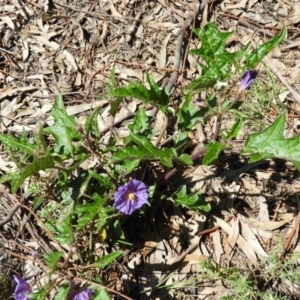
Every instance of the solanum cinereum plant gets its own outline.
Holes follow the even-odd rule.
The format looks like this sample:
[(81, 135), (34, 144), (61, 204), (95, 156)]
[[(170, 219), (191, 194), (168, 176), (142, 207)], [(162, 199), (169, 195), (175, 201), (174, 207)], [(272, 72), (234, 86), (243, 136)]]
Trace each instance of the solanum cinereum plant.
[[(141, 107), (136, 113), (132, 124), (128, 125), (129, 135), (123, 139), (124, 146), (119, 148), (113, 136), (104, 146), (97, 118), (101, 107), (96, 108), (87, 118), (84, 128), (78, 129), (74, 116), (68, 116), (61, 96), (57, 97), (52, 113), (54, 124), (45, 128), (41, 126), (37, 131), (34, 140), (30, 140), (24, 131), (20, 137), (10, 134), (0, 134), (0, 140), (10, 153), (14, 148), (14, 157), (22, 157), (22, 161), (18, 162), (19, 170), (0, 177), (0, 182), (10, 181), (11, 185), (11, 192), (15, 194), (26, 180), (31, 177), (29, 189), (34, 196), (34, 204), (39, 221), (37, 226), (42, 226), (42, 231), (47, 232), (56, 244), (67, 244), (77, 251), (80, 238), (90, 232), (99, 238), (100, 232), (103, 243), (110, 244), (112, 252), (100, 257), (95, 256), (82, 258), (84, 267), (87, 259), (95, 267), (104, 270), (123, 253), (115, 249), (122, 243), (129, 245), (122, 230), (122, 221), (124, 217), (131, 218), (143, 211), (150, 210), (154, 201), (173, 201), (175, 205), (181, 205), (196, 211), (201, 210), (210, 211), (210, 205), (203, 200), (200, 191), (190, 193), (187, 185), (180, 182), (170, 190), (171, 177), (176, 173), (177, 165), (192, 165), (196, 159), (202, 156), (202, 164), (208, 164), (217, 158), (220, 151), (226, 147), (226, 139), (235, 137), (240, 127), (241, 119), (220, 143), (218, 130), (214, 139), (203, 146), (198, 154), (179, 153), (190, 140), (188, 134), (198, 122), (205, 124), (207, 116), (216, 115), (220, 117), (236, 108), (232, 105), (237, 100), (227, 92), (234, 89), (238, 96), (252, 85), (257, 75), (255, 68), (262, 58), (285, 37), (285, 29), (267, 43), (260, 45), (251, 53), (250, 45), (237, 52), (229, 53), (224, 45), (231, 33), (219, 31), (215, 23), (210, 23), (203, 28), (194, 30), (201, 40), (202, 44), (200, 49), (194, 49), (189, 53), (202, 57), (202, 74), (184, 90), (183, 101), (178, 109), (171, 108), (169, 91), (160, 88), (150, 75), (147, 75), (147, 87), (140, 82), (132, 81), (127, 86), (115, 87), (114, 71), (112, 71), (108, 86), (108, 96), (112, 98), (110, 114), (115, 117), (120, 104), (125, 97), (134, 97), (154, 106), (164, 114), (167, 120), (171, 116), (177, 120), (178, 134), (169, 145), (156, 146), (150, 141), (156, 133), (152, 126), (153, 119), (146, 114), (145, 108)], [(279, 155), (291, 160), (300, 168), (299, 150), (291, 152), (290, 149), (297, 150), (300, 146), (299, 137), (287, 140), (283, 139), (284, 116), (280, 116), (273, 124), (263, 132), (250, 135), (246, 141), (245, 150), (253, 160)], [(96, 287), (90, 288), (85, 287), (75, 288), (74, 283), (63, 289), (69, 300), (93, 299), (101, 294), (103, 300), (109, 299), (104, 288), (101, 288), (100, 279), (95, 277), (94, 282), (100, 284)], [(158, 192), (159, 182), (149, 182), (146, 175), (127, 180), (129, 174), (135, 171), (140, 174), (145, 162), (155, 162), (165, 173), (162, 179), (168, 182), (168, 188)], [(66, 270), (58, 266), (57, 262), (61, 259), (63, 267), (71, 264), (68, 253), (56, 249), (43, 255), (42, 261), (51, 269), (49, 279), (54, 272), (63, 278)], [(15, 296), (17, 300), (40, 299), (23, 278), (15, 274), (16, 287)], [(196, 105), (193, 96), (203, 90), (207, 92), (206, 106)], [(101, 166), (93, 167), (83, 170), (81, 165), (96, 154)], [(236, 76), (242, 77), (239, 86), (235, 80), (234, 85), (218, 90), (217, 85), (221, 86)], [(271, 146), (261, 142), (261, 137), (273, 137)], [(49, 170), (57, 170), (56, 178), (49, 180)], [(108, 237), (107, 232), (112, 228), (115, 238)], [(50, 287), (44, 286), (40, 292), (48, 293)], [(51, 136), (51, 143), (47, 143), (45, 136)], [(44, 178), (39, 172), (44, 171)], [(289, 147), (285, 148), (285, 140)], [(235, 76), (230, 73), (235, 70)], [(44, 202), (46, 194), (48, 199)]]

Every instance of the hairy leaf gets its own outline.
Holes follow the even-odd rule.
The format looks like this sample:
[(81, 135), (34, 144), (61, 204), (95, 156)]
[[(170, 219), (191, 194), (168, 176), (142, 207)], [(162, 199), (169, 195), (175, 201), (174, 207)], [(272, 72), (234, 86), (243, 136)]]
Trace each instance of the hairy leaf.
[(216, 141), (211, 141), (209, 144), (205, 145), (205, 148), (207, 148), (207, 152), (205, 154), (203, 158), (203, 164), (206, 165), (207, 165), (212, 162), (216, 159), (217, 159), (219, 154), (225, 147), (225, 145), (220, 143)]
[(202, 74), (200, 78), (191, 83), (188, 90), (194, 90), (200, 85), (204, 85), (209, 83), (213, 83), (212, 80), (223, 81), (231, 76), (231, 69), (232, 65), (237, 65), (238, 60), (242, 58), (249, 50), (249, 45), (242, 50), (231, 53), (225, 49), (225, 44), (227, 40), (234, 32), (223, 32), (219, 31), (215, 22), (207, 24), (204, 28), (192, 29), (197, 34), (201, 41), (202, 45), (200, 49), (193, 49), (188, 53), (194, 54), (200, 56), (204, 60), (206, 64), (200, 63), (202, 70)]
[(58, 95), (55, 101), (54, 109), (51, 114), (54, 118), (54, 125), (44, 129), (44, 131), (53, 135), (57, 143), (55, 150), (57, 153), (65, 155), (71, 154), (73, 156), (74, 147), (72, 142), (75, 140), (79, 140), (82, 138), (80, 133), (76, 129), (75, 116), (69, 116), (66, 111), (63, 103), (62, 96)]
[(290, 138), (285, 139), (283, 135), (285, 123), (285, 115), (283, 112), (274, 122), (272, 125), (261, 132), (252, 134), (247, 138), (243, 152), (244, 153), (252, 153), (251, 157), (249, 162), (252, 162), (267, 158), (272, 158), (274, 157), (286, 159), (292, 161), (300, 171), (300, 134)]
[(201, 193), (200, 191), (196, 191), (190, 194), (187, 194), (187, 190), (186, 185), (182, 185), (172, 196), (172, 199), (175, 203), (175, 205), (183, 205), (189, 208), (194, 210), (201, 209), (208, 212), (211, 209), (210, 204), (205, 202), (201, 197)]
[(0, 180), (0, 182), (11, 181), (11, 187), (12, 193), (16, 193), (17, 190), (24, 181), (28, 177), (35, 174), (39, 171), (48, 169), (54, 166), (54, 162), (50, 153), (50, 151), (46, 144), (42, 133), (43, 129), (41, 126), (36, 136), (37, 145), (32, 153), (34, 157), (33, 161), (27, 166), (15, 172), (9, 173), (3, 176)]
[(231, 77), (232, 66), (236, 66), (236, 68), (240, 69), (240, 62), (243, 57), (247, 57), (247, 61), (242, 68), (244, 70), (255, 67), (260, 61), (266, 55), (279, 43), (283, 40), (286, 35), (286, 30), (284, 27), (280, 33), (268, 42), (262, 45), (258, 45), (256, 50), (250, 53), (250, 45), (248, 45), (239, 51), (233, 52), (228, 52), (225, 47), (226, 41), (234, 32), (220, 32), (215, 22), (207, 24), (204, 28), (198, 28), (193, 30), (198, 36), (202, 43), (201, 48), (191, 50), (189, 53), (197, 55), (203, 59), (205, 63), (199, 63), (202, 69), (202, 73), (201, 77), (192, 82), (188, 88), (190, 90), (206, 89), (213, 86), (218, 81), (224, 81)]
[(257, 46), (256, 50), (251, 53), (248, 53), (245, 55), (247, 59), (247, 63), (245, 67), (244, 66), (244, 70), (254, 68), (268, 53), (286, 37), (287, 31), (285, 27), (280, 31), (281, 32), (269, 41), (267, 43), (263, 44)]
[[(156, 82), (152, 78), (148, 73), (147, 78), (147, 82), (149, 83), (150, 89), (147, 89), (143, 84), (136, 81), (131, 81), (128, 86), (112, 89), (111, 88), (109, 92), (109, 96), (118, 98), (114, 101), (121, 101), (122, 97), (133, 97), (137, 98), (141, 100), (146, 104), (151, 104), (157, 107), (163, 111), (165, 111), (166, 107), (169, 103), (169, 95), (166, 88), (160, 89)], [(116, 102), (115, 106), (119, 103)]]

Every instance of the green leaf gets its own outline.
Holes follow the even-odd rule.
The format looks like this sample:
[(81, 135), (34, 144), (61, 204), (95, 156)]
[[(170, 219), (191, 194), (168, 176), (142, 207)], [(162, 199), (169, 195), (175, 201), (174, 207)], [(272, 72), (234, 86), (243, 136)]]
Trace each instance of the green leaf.
[(164, 161), (168, 161), (168, 162), (169, 166), (172, 166), (172, 163), (169, 163), (169, 162), (173, 157), (177, 157), (177, 154), (174, 148), (167, 149), (165, 148), (161, 149), (155, 148), (153, 145), (146, 137), (137, 135), (133, 133), (130, 133), (130, 136), (133, 141), (141, 147), (145, 149), (151, 154), (155, 157), (159, 159), (163, 162)]
[(110, 102), (110, 108), (109, 112), (114, 118), (116, 114), (119, 106), (122, 101), (123, 97), (116, 97), (116, 99)]
[(93, 264), (94, 265), (98, 268), (103, 269), (112, 262), (116, 260), (119, 256), (123, 254), (123, 252), (121, 251), (118, 251), (111, 253), (104, 256), (96, 260)]
[(111, 189), (115, 186), (114, 185), (108, 178), (109, 177), (105, 177), (97, 173), (90, 169), (88, 171), (90, 175), (94, 178), (99, 181), (100, 184), (107, 188)]
[(56, 97), (55, 102), (54, 109), (51, 114), (54, 118), (54, 125), (44, 129), (44, 133), (45, 132), (52, 134), (55, 139), (57, 143), (55, 149), (56, 153), (66, 155), (71, 154), (73, 157), (73, 151), (74, 147), (72, 143), (75, 140), (81, 140), (82, 136), (76, 129), (76, 124), (74, 116), (69, 116), (67, 113), (63, 104), (62, 96), (60, 95)]
[(93, 202), (80, 205), (76, 205), (74, 212), (78, 215), (77, 226), (77, 230), (81, 229), (85, 226), (98, 215), (102, 217), (100, 218), (106, 219), (107, 215), (104, 208), (103, 207), (104, 202), (105, 202), (107, 197), (98, 195), (94, 198), (95, 194), (93, 197), (94, 201)]
[(37, 147), (35, 150), (34, 154), (37, 155), (41, 154), (42, 156), (47, 150), (47, 145), (44, 137), (43, 126), (45, 124), (40, 124), (36, 134), (35, 137), (35, 139)]
[(163, 111), (165, 110), (161, 108), (168, 106), (166, 105), (169, 105), (169, 96), (168, 92), (166, 88), (160, 89), (159, 87), (152, 77), (148, 74), (147, 75), (147, 80), (150, 86), (150, 90), (152, 102), (153, 100), (154, 104), (157, 104)]
[(186, 95), (184, 103), (181, 107), (178, 112), (179, 121), (178, 125), (180, 129), (185, 130), (190, 130), (197, 124), (203, 120), (205, 114), (208, 110), (208, 108), (203, 108), (199, 109), (196, 104), (192, 101), (192, 96), (193, 95), (190, 94)]
[(242, 153), (252, 153), (249, 162), (254, 162), (263, 159), (276, 157), (292, 161), (300, 171), (300, 135), (285, 139), (283, 135), (285, 124), (285, 114), (282, 112), (272, 125), (261, 132), (249, 135), (246, 141), (245, 146)]
[(115, 87), (115, 68), (113, 67), (110, 74), (109, 80), (107, 85), (108, 93), (110, 93), (114, 91)]
[(64, 253), (63, 251), (55, 251), (57, 252), (52, 252), (49, 254), (44, 254), (44, 258), (47, 265), (51, 267), (52, 269), (56, 268), (56, 265), (60, 258), (63, 257)]
[(101, 106), (99, 106), (94, 109), (94, 110), (86, 119), (86, 120), (85, 126), (86, 134), (96, 138), (98, 139), (100, 136), (100, 132), (98, 124), (97, 117), (101, 108)]
[(152, 135), (154, 130), (153, 129), (151, 126), (151, 123), (152, 117), (147, 116), (146, 113), (146, 109), (144, 108), (140, 108), (136, 113), (135, 115), (133, 124), (128, 125), (128, 127), (131, 131), (132, 132), (137, 134), (138, 133), (149, 138), (151, 138)]
[[(110, 104), (110, 108), (109, 112), (114, 118), (116, 114), (119, 106), (123, 98), (123, 96), (119, 97), (116, 97), (116, 99), (111, 101)], [(108, 94), (110, 95), (114, 94), (115, 86), (115, 69), (113, 68), (111, 72), (107, 87), (108, 89)]]
[(58, 300), (67, 299), (67, 296), (70, 289), (70, 283), (67, 283), (63, 285), (58, 288), (58, 291), (54, 298), (54, 300)]
[(191, 142), (191, 138), (188, 136), (188, 132), (184, 131), (185, 132), (181, 132), (174, 137), (174, 140), (175, 148), (178, 149)]
[(70, 195), (70, 199), (71, 199), (75, 201), (77, 200), (85, 194), (87, 189), (89, 185), (90, 180), (93, 176), (87, 171), (89, 170), (84, 170), (82, 171), (77, 173), (77, 176), (67, 184), (66, 183), (64, 189), (66, 192), (68, 187), (68, 192), (72, 191), (71, 192), (71, 194), (67, 193), (66, 194), (66, 198), (67, 200)]
[(248, 53), (245, 55), (247, 59), (247, 65), (243, 68), (244, 70), (254, 68), (268, 53), (286, 37), (287, 31), (285, 27), (283, 27), (279, 34), (266, 43), (264, 44), (258, 45), (256, 50), (252, 53)]
[[(122, 227), (119, 219), (112, 218), (108, 218), (103, 227), (105, 230), (107, 234), (106, 238), (105, 239), (106, 243), (112, 245), (110, 244), (116, 245), (119, 241), (120, 239), (125, 241), (125, 235), (122, 229)], [(112, 211), (111, 209), (111, 212), (115, 212), (115, 211), (114, 207)]]
[(202, 30), (202, 28), (194, 29), (193, 30), (198, 36), (202, 43), (201, 49), (194, 49), (188, 52), (197, 55), (201, 57), (207, 64), (200, 64), (202, 70), (202, 74), (200, 78), (192, 82), (188, 89), (190, 90), (194, 90), (202, 85), (206, 85), (210, 86), (213, 82), (213, 80), (219, 81), (223, 81), (227, 79), (231, 76), (231, 69), (233, 64), (237, 66), (238, 60), (242, 58), (249, 50), (249, 46), (239, 51), (233, 52), (229, 52), (225, 49), (225, 45), (227, 40), (234, 32), (223, 32), (219, 31), (215, 22), (206, 24)]
[(3, 182), (3, 180), (11, 179), (12, 193), (16, 193), (16, 192), (20, 185), (24, 182), (26, 178), (35, 174), (39, 171), (48, 169), (52, 167), (54, 167), (54, 163), (50, 154), (49, 149), (45, 149), (47, 153), (36, 153), (41, 156), (39, 158), (35, 155), (34, 159), (32, 163), (26, 167), (13, 173), (10, 174), (12, 175), (7, 174), (7, 176), (3, 176), (0, 181), (1, 182)]
[(0, 141), (7, 147), (11, 147), (16, 149), (19, 151), (23, 151), (29, 155), (32, 155), (34, 150), (36, 147), (36, 145), (29, 143), (28, 138), (27, 140), (26, 136), (24, 131), (21, 136), (18, 138), (14, 137), (10, 134), (0, 134)]
[(58, 234), (54, 236), (54, 239), (59, 242), (63, 244), (64, 243), (72, 243), (74, 240), (73, 234), (71, 226), (70, 218), (66, 219), (60, 224), (55, 226), (58, 231)]
[(190, 194), (187, 194), (187, 190), (186, 185), (182, 185), (172, 196), (172, 199), (175, 203), (176, 206), (180, 205), (184, 205), (190, 209), (195, 210), (200, 209), (209, 212), (211, 209), (210, 204), (205, 202), (201, 197), (201, 193), (200, 191), (196, 191)]
[(186, 154), (183, 154), (179, 156), (178, 159), (184, 163), (188, 165), (192, 165), (193, 164), (193, 160), (191, 159), (190, 155)]
[(169, 103), (169, 96), (166, 88), (160, 89), (157, 84), (150, 75), (147, 75), (147, 80), (150, 86), (150, 90), (148, 89), (142, 84), (136, 81), (131, 81), (127, 86), (119, 88), (115, 88), (109, 91), (109, 96), (121, 98), (126, 97), (133, 97), (137, 98), (141, 100), (146, 104), (151, 104), (157, 107), (163, 111), (165, 111), (166, 107)]
[(136, 160), (140, 161), (142, 159), (149, 159), (149, 160), (154, 157), (145, 149), (141, 149), (137, 146), (135, 145), (133, 146), (119, 149), (109, 160), (107, 163), (108, 165), (110, 164), (114, 164), (118, 162), (130, 160)]
[(111, 297), (110, 297), (105, 289), (102, 289), (98, 286), (92, 285), (88, 287), (91, 288), (95, 290), (95, 294), (92, 299), (93, 300), (111, 300)]
[[(133, 159), (129, 160), (125, 159), (122, 164), (123, 165), (116, 165), (115, 168), (116, 172), (119, 174), (125, 175), (128, 174), (134, 170), (139, 164), (141, 159)], [(135, 147), (137, 146), (132, 146)], [(127, 155), (126, 156), (127, 158)]]
[(173, 165), (172, 160), (177, 157), (176, 149), (172, 148), (165, 148), (159, 149), (154, 147), (150, 141), (146, 137), (137, 135), (130, 132), (130, 137), (139, 147), (134, 146), (120, 149), (109, 161), (110, 164), (116, 160), (119, 161), (123, 159), (144, 159), (142, 160), (159, 159), (162, 164), (168, 167), (172, 167)]
[(247, 63), (242, 69), (244, 70), (254, 68), (260, 61), (266, 55), (277, 45), (283, 40), (286, 35), (286, 28), (283, 28), (280, 33), (268, 42), (262, 45), (258, 45), (256, 50), (249, 54), (250, 44), (239, 51), (233, 52), (228, 52), (225, 47), (226, 41), (234, 32), (220, 32), (215, 22), (213, 22), (204, 26), (204, 28), (192, 29), (198, 36), (202, 43), (201, 48), (189, 51), (189, 53), (200, 56), (206, 63), (199, 63), (202, 69), (202, 73), (201, 77), (192, 82), (187, 89), (191, 91), (207, 89), (214, 86), (217, 81), (224, 81), (231, 77), (232, 65), (239, 69), (241, 64), (240, 62), (243, 57), (247, 57)]
[(217, 80), (214, 78), (210, 79), (206, 78), (199, 77), (201, 78), (199, 78), (195, 80), (189, 85), (188, 89), (191, 91), (191, 90), (195, 91), (199, 91), (206, 90), (213, 87), (217, 84)]
[(45, 285), (44, 284), (43, 288), (38, 291), (39, 292), (29, 294), (28, 292), (28, 297), (29, 299), (38, 300), (43, 300), (47, 299), (47, 295), (49, 294), (49, 290), (52, 289), (49, 284)]
[(229, 140), (236, 137), (238, 134), (242, 126), (242, 118), (240, 118), (231, 126), (233, 127), (229, 130), (225, 130), (225, 131), (222, 135), (225, 139)]
[(220, 143), (216, 141), (211, 141), (209, 144), (205, 145), (205, 148), (207, 148), (207, 152), (205, 154), (203, 158), (203, 162), (201, 162), (205, 165), (207, 165), (213, 161), (218, 158), (219, 153), (225, 148), (225, 145)]

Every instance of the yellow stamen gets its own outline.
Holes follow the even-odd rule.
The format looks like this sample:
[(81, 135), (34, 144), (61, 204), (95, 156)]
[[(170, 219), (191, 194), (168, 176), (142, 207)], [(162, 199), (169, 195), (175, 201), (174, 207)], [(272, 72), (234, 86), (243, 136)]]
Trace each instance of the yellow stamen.
[(127, 196), (128, 199), (134, 201), (135, 200), (135, 196), (133, 192), (129, 191), (126, 196)]

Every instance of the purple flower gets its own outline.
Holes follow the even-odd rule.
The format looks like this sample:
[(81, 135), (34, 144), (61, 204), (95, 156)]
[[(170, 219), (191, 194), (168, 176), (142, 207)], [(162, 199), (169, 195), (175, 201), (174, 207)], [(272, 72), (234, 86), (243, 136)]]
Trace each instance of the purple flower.
[(14, 279), (17, 284), (16, 289), (15, 287), (14, 297), (15, 295), (15, 300), (28, 300), (33, 299), (26, 296), (25, 295), (26, 293), (30, 293), (32, 292), (30, 287), (29, 283), (24, 280), (23, 278), (18, 275), (13, 275)]
[(243, 75), (242, 77), (240, 86), (240, 90), (245, 90), (250, 87), (253, 83), (258, 74), (259, 73), (255, 70), (246, 70)]
[(193, 102), (196, 106), (200, 107), (204, 107), (205, 105), (202, 99), (196, 98), (198, 99), (194, 99)]
[(114, 207), (125, 214), (131, 214), (136, 210), (138, 209), (147, 202), (148, 196), (147, 186), (141, 181), (134, 179), (131, 180), (131, 181), (124, 185), (120, 186), (114, 196), (115, 200), (114, 203)]
[(71, 282), (71, 286), (67, 296), (68, 300), (88, 300), (92, 298), (94, 294), (94, 290), (86, 287), (85, 286), (79, 289), (76, 289), (76, 286), (74, 282)]

